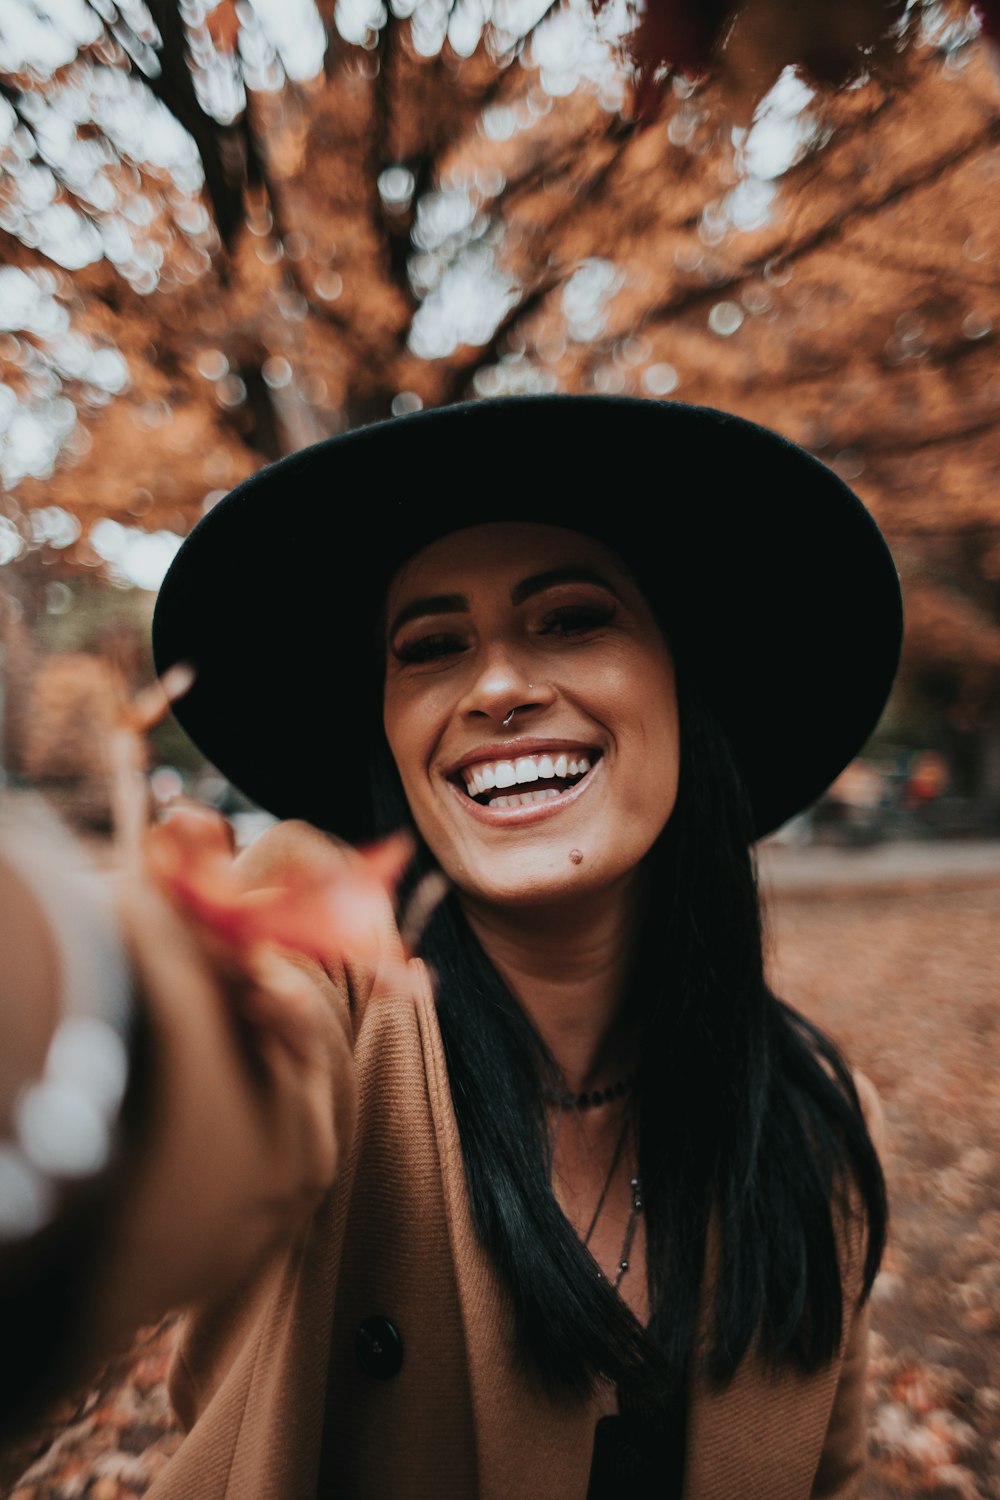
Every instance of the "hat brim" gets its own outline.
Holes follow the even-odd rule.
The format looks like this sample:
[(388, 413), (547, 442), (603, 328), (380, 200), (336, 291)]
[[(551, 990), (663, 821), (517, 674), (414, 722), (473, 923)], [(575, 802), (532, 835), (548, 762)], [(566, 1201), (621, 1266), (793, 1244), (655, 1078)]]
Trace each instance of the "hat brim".
[(710, 408), (632, 398), (549, 396), (474, 402), (415, 414), (343, 434), (283, 459), (248, 479), (208, 513), (182, 545), (163, 583), (153, 619), (154, 658), (160, 672), (179, 660), (195, 666), (195, 684), (174, 712), (206, 757), (253, 801), (280, 817), (300, 817), (357, 843), (373, 836), (366, 768), (381, 721), (380, 620), (387, 585), (402, 562), (441, 535), (486, 521), (526, 521), (560, 526), (588, 534), (609, 546), (629, 566), (667, 633), (686, 681), (694, 681), (727, 732), (747, 786), (759, 838), (814, 802), (871, 736), (890, 692), (902, 641), (902, 611), (897, 572), (879, 529), (851, 489), (814, 457), (767, 429)]

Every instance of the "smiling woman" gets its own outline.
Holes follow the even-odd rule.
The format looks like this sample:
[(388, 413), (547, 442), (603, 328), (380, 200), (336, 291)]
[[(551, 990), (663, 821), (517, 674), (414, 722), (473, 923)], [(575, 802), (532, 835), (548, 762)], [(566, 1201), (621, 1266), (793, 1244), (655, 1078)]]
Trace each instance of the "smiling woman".
[[(623, 901), (643, 859), (667, 822), (676, 793), (678, 750), (676, 695), (670, 653), (649, 607), (620, 562), (601, 544), (574, 531), (528, 523), (494, 523), (459, 531), (430, 545), (403, 566), (390, 586), (384, 719), (387, 740), (415, 823), (441, 867), (468, 899), (519, 906), (555, 902), (618, 880)], [(569, 849), (576, 849), (584, 858), (570, 863)]]
[[(286, 820), (242, 856), (243, 881), (269, 888), (352, 859), (332, 834), (358, 842), (405, 826), (415, 839), (412, 879), (442, 871), (450, 885), (400, 983), (400, 936), (387, 905), (379, 961), (349, 952), (317, 974), (354, 1052), (336, 1087), (358, 1101), (357, 1123), (310, 1229), (228, 1302), (194, 1314), (173, 1378), (174, 1401), (191, 1434), (152, 1492), (156, 1498), (428, 1495), (798, 1500), (859, 1494), (864, 1453), (865, 1305), (885, 1239), (885, 1189), (869, 1129), (874, 1103), (829, 1040), (771, 993), (764, 978), (751, 842), (816, 798), (871, 734), (894, 676), (901, 625), (896, 571), (870, 516), (836, 475), (776, 435), (720, 413), (668, 403), (591, 398), (524, 398), (420, 413), (327, 442), (265, 470), (217, 505), (182, 547), (161, 593), (154, 632), (158, 664), (192, 661), (197, 683), (176, 711), (203, 750), (252, 797)], [(619, 493), (624, 464), (661, 473), (664, 455), (698, 486), (667, 476), (653, 502), (665, 541), (653, 544), (643, 510)], [(450, 495), (428, 505), (407, 488), (446, 465)], [(531, 477), (501, 472), (500, 454), (538, 453)], [(287, 531), (275, 539), (272, 507), (280, 503)]]

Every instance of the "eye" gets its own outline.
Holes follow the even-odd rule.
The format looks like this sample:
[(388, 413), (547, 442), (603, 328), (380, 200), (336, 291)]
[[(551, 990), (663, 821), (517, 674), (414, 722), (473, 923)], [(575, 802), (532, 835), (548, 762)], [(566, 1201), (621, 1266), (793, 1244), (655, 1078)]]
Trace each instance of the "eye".
[(608, 624), (613, 617), (614, 609), (613, 604), (579, 603), (559, 607), (546, 613), (541, 622), (541, 633), (560, 636), (571, 636), (582, 635)]
[(452, 632), (433, 632), (404, 639), (393, 645), (393, 655), (403, 664), (421, 664), (435, 661), (445, 658), (462, 650), (465, 642), (462, 637)]

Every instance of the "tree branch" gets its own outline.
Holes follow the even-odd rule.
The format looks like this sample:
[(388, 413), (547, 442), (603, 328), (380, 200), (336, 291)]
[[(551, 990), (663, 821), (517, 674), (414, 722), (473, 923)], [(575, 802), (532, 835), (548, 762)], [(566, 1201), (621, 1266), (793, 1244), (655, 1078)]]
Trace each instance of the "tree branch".
[[(531, 290), (503, 319), (487, 344), (483, 346), (473, 363), (453, 372), (448, 387), (448, 400), (454, 400), (469, 389), (477, 373), (495, 363), (503, 344), (537, 312), (551, 292), (564, 283), (565, 269), (558, 267), (535, 283)], [(620, 166), (625, 153), (635, 136), (634, 127), (622, 128), (611, 124), (604, 133), (607, 139), (619, 138), (617, 149), (597, 169), (574, 197), (572, 211), (560, 221), (561, 227), (570, 222), (598, 199), (614, 169)], [(577, 142), (568, 149), (576, 154), (580, 149)]]
[[(856, 223), (873, 217), (892, 204), (899, 202), (912, 193), (937, 181), (951, 169), (981, 150), (988, 149), (1000, 141), (1000, 121), (995, 120), (988, 123), (979, 136), (941, 157), (920, 173), (896, 183), (876, 198), (856, 206), (850, 214), (843, 214), (821, 225), (813, 232), (780, 253), (780, 260), (785, 265), (796, 262), (809, 253), (837, 241)], [(651, 308), (644, 315), (639, 326), (645, 330), (720, 298), (762, 274), (765, 266), (776, 257), (772, 253), (745, 264), (736, 272), (708, 286), (684, 289)]]
[(142, 74), (144, 83), (188, 132), (194, 141), (203, 165), (206, 190), (223, 244), (230, 249), (243, 217), (243, 190), (245, 182), (260, 166), (243, 118), (232, 126), (221, 126), (203, 110), (197, 98), (189, 65), (186, 38), (177, 0), (147, 0), (149, 11), (160, 33), (162, 44), (157, 54), (162, 70), (158, 77)]

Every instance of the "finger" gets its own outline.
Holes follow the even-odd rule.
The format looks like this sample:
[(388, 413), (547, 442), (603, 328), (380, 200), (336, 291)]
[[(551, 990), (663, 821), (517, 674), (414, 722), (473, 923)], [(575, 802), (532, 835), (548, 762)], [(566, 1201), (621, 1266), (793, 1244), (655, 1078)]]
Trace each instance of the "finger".
[(140, 691), (131, 702), (123, 718), (124, 727), (139, 735), (144, 734), (161, 722), (166, 716), (172, 704), (189, 691), (195, 679), (194, 668), (188, 663), (179, 663), (171, 667), (157, 680)]
[(149, 790), (144, 771), (144, 746), (135, 731), (124, 724), (112, 730), (107, 739), (107, 749), (113, 832), (119, 864), (134, 877), (141, 869), (143, 840), (149, 817)]
[(209, 852), (223, 854), (235, 859), (235, 834), (229, 821), (216, 810), (190, 799), (178, 798), (162, 814), (156, 827), (168, 829), (170, 838), (181, 847), (195, 853)]
[(386, 918), (386, 898), (384, 888), (367, 874), (339, 869), (336, 874), (318, 884), (309, 883), (261, 889), (242, 896), (237, 909), (246, 941), (270, 942), (330, 964), (352, 959), (366, 961), (377, 959)]
[(394, 891), (413, 858), (416, 846), (414, 836), (406, 830), (400, 830), (377, 843), (367, 847), (361, 851), (370, 872), (390, 892)]

